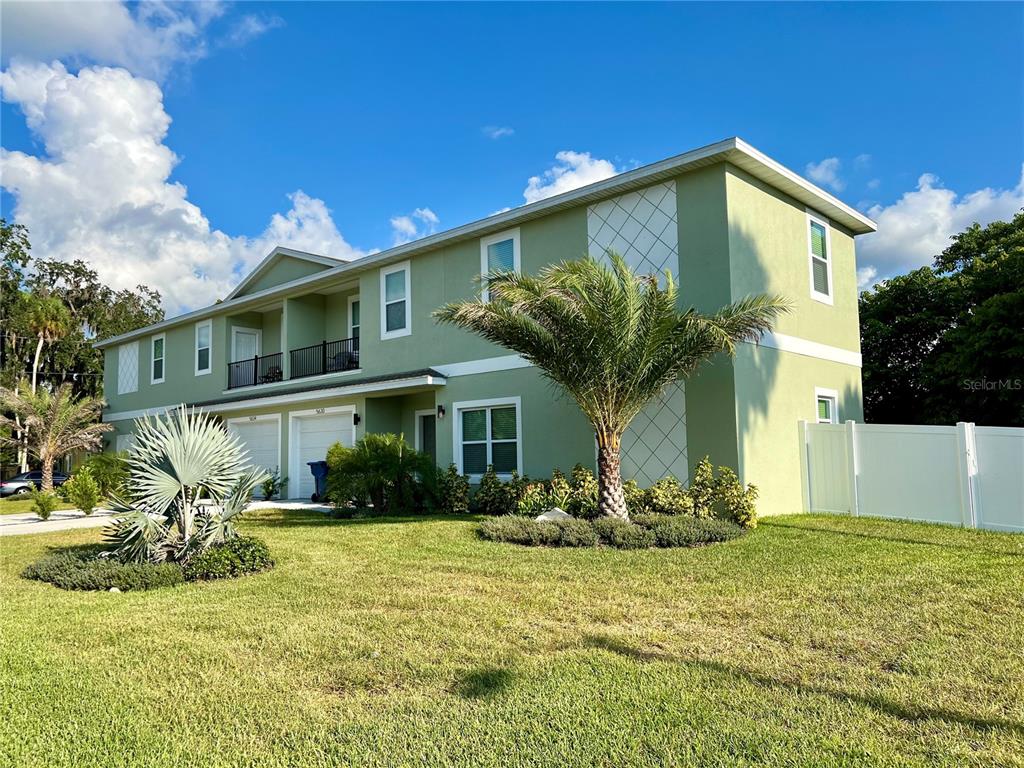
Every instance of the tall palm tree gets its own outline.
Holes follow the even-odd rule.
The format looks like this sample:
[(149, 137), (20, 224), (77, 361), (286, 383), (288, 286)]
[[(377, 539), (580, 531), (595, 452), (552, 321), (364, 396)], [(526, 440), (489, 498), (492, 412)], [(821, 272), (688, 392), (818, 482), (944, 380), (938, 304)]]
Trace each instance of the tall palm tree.
[(677, 309), (678, 289), (670, 273), (665, 275), (663, 289), (656, 275), (636, 275), (619, 255), (609, 251), (610, 267), (590, 257), (549, 266), (535, 276), (506, 272), (485, 276), (489, 298), (448, 304), (434, 313), (439, 321), (461, 327), (522, 355), (575, 400), (594, 428), (598, 450), (599, 510), (602, 515), (628, 519), (622, 486), (620, 456), (621, 437), (634, 417), (670, 384), (693, 373), (700, 364), (719, 352), (733, 353), (738, 342), (758, 340), (789, 305), (782, 297), (762, 295), (749, 297), (709, 314)]
[[(65, 383), (52, 391), (45, 386), (31, 391), (25, 381), (15, 389), (0, 387), (0, 426), (15, 428), (18, 419), (27, 433), (27, 451), (41, 462), (42, 468), (42, 491), (53, 491), (53, 468), (56, 461), (77, 450), (87, 450), (99, 447), (102, 434), (112, 429), (111, 425), (100, 422), (104, 402), (101, 398), (83, 397), (77, 400), (73, 397), (71, 384)], [(0, 437), (0, 441), (15, 445), (22, 444), (22, 440), (12, 436)], [(12, 412), (16, 417), (5, 416), (2, 412)]]
[(58, 339), (68, 331), (71, 324), (71, 316), (65, 304), (59, 298), (44, 295), (40, 296), (31, 296), (26, 318), (28, 326), (37, 339), (32, 371), (31, 390), (34, 394), (37, 384), (38, 372), (41, 356), (44, 345)]

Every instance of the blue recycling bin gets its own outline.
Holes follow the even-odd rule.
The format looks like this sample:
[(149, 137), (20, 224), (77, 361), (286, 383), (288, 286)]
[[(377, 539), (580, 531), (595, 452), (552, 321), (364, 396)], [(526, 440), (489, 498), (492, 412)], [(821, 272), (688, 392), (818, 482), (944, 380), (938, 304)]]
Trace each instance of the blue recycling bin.
[(328, 469), (327, 461), (314, 461), (308, 463), (315, 482), (315, 490), (310, 500), (314, 502), (319, 502), (326, 492), (326, 480)]

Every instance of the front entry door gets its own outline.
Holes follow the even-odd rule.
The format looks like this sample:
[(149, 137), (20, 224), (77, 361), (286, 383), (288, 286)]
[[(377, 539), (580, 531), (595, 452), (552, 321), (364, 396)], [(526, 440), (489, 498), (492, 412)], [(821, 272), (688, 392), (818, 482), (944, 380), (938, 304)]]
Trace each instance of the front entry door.
[(259, 350), (259, 335), (257, 331), (245, 329), (240, 329), (236, 328), (234, 331), (234, 341), (233, 358), (232, 362), (250, 360), (258, 354)]
[(436, 417), (433, 413), (428, 415), (424, 414), (419, 416), (419, 427), (420, 445), (416, 447), (421, 451), (429, 455), (436, 465)]

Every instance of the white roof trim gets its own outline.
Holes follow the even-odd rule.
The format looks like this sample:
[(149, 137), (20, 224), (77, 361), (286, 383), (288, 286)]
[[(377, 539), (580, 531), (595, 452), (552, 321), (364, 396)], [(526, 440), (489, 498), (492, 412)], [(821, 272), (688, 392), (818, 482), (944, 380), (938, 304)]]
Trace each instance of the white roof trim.
[(865, 234), (878, 229), (872, 220), (787, 168), (778, 163), (736, 136), (573, 190), (348, 262), (344, 262), (321, 272), (242, 297), (234, 296), (238, 289), (223, 302), (96, 343), (95, 348), (103, 348), (230, 309), (237, 310), (288, 294), (300, 288), (336, 279), (348, 273), (372, 269), (459, 241), (484, 236), (557, 211), (596, 201), (649, 185), (687, 171), (721, 162), (729, 162), (785, 193), (856, 234)]
[[(256, 408), (266, 408), (321, 400), (330, 398), (401, 389), (409, 389), (419, 387), (437, 387), (447, 385), (446, 377), (427, 374), (422, 375), (383, 381), (303, 391), (279, 395), (226, 401), (208, 405), (199, 405), (193, 406), (198, 410), (209, 413), (221, 413)], [(159, 415), (179, 407), (180, 403), (143, 409), (116, 412), (108, 411), (103, 413), (102, 421), (106, 423), (140, 418), (144, 416)]]
[(242, 280), (226, 298), (228, 300), (235, 298), (283, 257), (289, 257), (311, 262), (331, 268), (348, 263), (344, 260), (297, 250), (281, 246), (277, 246)]

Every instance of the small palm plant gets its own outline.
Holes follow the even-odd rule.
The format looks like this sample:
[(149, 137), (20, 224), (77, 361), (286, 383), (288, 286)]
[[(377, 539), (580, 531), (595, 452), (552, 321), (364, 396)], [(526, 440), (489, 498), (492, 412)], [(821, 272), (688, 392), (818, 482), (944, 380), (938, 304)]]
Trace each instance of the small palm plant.
[(119, 515), (105, 533), (119, 560), (127, 562), (175, 562), (183, 564), (203, 550), (237, 536), (234, 526), (248, 503), (252, 492), (267, 477), (264, 469), (247, 466), (246, 453), (238, 438), (207, 414), (182, 406), (162, 417), (145, 417), (135, 422), (135, 442), (127, 458), (129, 473), (124, 497), (114, 496), (113, 510)]
[(536, 276), (505, 272), (485, 276), (489, 298), (449, 304), (434, 312), (437, 320), (464, 328), (522, 355), (575, 400), (594, 428), (598, 450), (599, 514), (628, 519), (620, 470), (620, 442), (623, 434), (635, 416), (670, 384), (693, 373), (704, 362), (719, 352), (733, 353), (737, 342), (757, 342), (789, 304), (779, 296), (751, 296), (707, 315), (692, 309), (679, 311), (677, 287), (670, 273), (664, 274), (665, 288), (659, 286), (657, 275), (636, 275), (619, 255), (609, 251), (610, 267), (590, 257), (548, 266)]
[[(0, 435), (0, 445), (6, 444), (24, 448), (40, 462), (42, 471), (41, 491), (53, 492), (53, 470), (55, 462), (74, 452), (94, 449), (100, 445), (103, 433), (114, 428), (100, 421), (104, 403), (102, 399), (89, 397), (75, 398), (70, 384), (63, 384), (52, 390), (47, 387), (30, 388), (27, 382), (22, 382), (16, 389), (0, 388), (0, 412), (12, 413), (13, 417), (0, 413), (0, 427), (6, 428)], [(15, 436), (19, 430), (23, 433), (21, 439)]]

